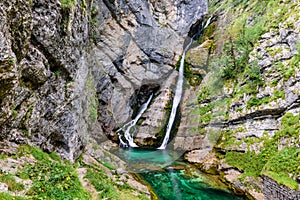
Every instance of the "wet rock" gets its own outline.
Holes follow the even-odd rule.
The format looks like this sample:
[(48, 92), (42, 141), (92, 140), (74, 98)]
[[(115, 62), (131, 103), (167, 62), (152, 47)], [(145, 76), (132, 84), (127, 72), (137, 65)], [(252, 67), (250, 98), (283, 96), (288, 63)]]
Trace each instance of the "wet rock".
[(196, 47), (189, 50), (186, 55), (186, 59), (187, 63), (191, 64), (194, 68), (201, 69), (206, 69), (209, 55), (209, 50), (211, 41), (207, 40), (202, 44)]
[(174, 83), (175, 78), (178, 73), (174, 72), (170, 76), (166, 81), (164, 86), (161, 89), (159, 94), (158, 94), (142, 117), (143, 120), (135, 135), (136, 141), (139, 145), (146, 146), (159, 146), (158, 142), (163, 138), (165, 133), (164, 130), (164, 126), (169, 122), (167, 117), (170, 111), (171, 99), (172, 95), (171, 88)]

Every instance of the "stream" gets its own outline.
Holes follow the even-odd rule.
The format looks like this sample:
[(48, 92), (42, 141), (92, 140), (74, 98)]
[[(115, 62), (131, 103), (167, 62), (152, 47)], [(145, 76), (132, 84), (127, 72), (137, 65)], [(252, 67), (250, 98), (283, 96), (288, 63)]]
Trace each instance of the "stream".
[(220, 182), (217, 178), (203, 173), (193, 166), (193, 165), (183, 162), (180, 156), (182, 152), (176, 152), (168, 150), (147, 150), (132, 148), (126, 149), (118, 148), (112, 152), (127, 163), (128, 163), (128, 170), (139, 175), (152, 189), (160, 200), (241, 200), (242, 198), (236, 196), (226, 189), (226, 186)]

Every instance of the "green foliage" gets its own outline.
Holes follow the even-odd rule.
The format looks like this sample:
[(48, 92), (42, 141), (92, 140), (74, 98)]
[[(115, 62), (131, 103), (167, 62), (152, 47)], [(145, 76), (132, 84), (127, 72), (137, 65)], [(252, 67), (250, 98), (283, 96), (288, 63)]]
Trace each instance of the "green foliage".
[(269, 103), (270, 101), (270, 97), (268, 96), (261, 99), (256, 98), (258, 97), (253, 97), (248, 101), (246, 106), (247, 108), (248, 109), (254, 106), (259, 106), (263, 104)]
[(12, 65), (15, 63), (15, 59), (14, 58), (10, 56), (8, 59), (9, 64)]
[(20, 191), (24, 189), (24, 185), (20, 183), (17, 183), (14, 177), (12, 176), (14, 175), (8, 174), (0, 173), (0, 182), (4, 183), (8, 186), (8, 190), (13, 192), (18, 191)]
[(264, 167), (264, 170), (265, 174), (269, 176), (275, 180), (280, 184), (283, 184), (287, 186), (296, 190), (298, 189), (298, 183), (288, 174), (299, 174), (300, 172), (300, 165), (299, 167), (300, 159), (300, 149), (295, 147), (287, 147), (282, 150), (282, 151), (278, 152), (268, 160), (268, 161)]
[(18, 112), (16, 110), (12, 110), (12, 117), (15, 118), (18, 116)]
[(212, 110), (212, 105), (210, 104), (207, 105), (199, 108), (199, 113), (200, 115), (204, 115), (208, 113), (208, 112)]
[(43, 152), (39, 149), (38, 148), (27, 145), (21, 145), (17, 150), (17, 152), (18, 156), (31, 155), (29, 154), (33, 155), (33, 157), (39, 161), (47, 161), (49, 160), (49, 156), (48, 154)]
[(248, 109), (254, 106), (259, 106), (263, 104), (267, 104), (280, 98), (283, 99), (285, 98), (285, 92), (283, 91), (274, 90), (274, 95), (272, 96), (267, 96), (263, 98), (260, 99), (254, 96), (255, 97), (250, 97), (252, 98), (248, 101), (246, 106)]
[(234, 59), (228, 56), (223, 56), (217, 60), (215, 61), (218, 62), (219, 62), (220, 67), (223, 69), (222, 74), (221, 76), (226, 80), (233, 79), (237, 78), (238, 72), (234, 63)]
[(75, 170), (71, 165), (54, 162), (39, 162), (32, 166), (27, 166), (23, 171), (34, 183), (32, 187), (28, 192), (27, 195), (33, 196), (40, 199), (72, 199), (76, 198), (83, 199), (89, 199), (89, 195), (82, 187)]
[(8, 157), (8, 156), (4, 154), (0, 154), (0, 159), (4, 159)]
[(274, 100), (277, 99), (282, 98), (280, 99), (285, 99), (285, 92), (284, 91), (274, 90)]
[(202, 76), (199, 74), (193, 73), (191, 70), (192, 66), (187, 64), (185, 61), (184, 68), (184, 77), (187, 79), (188, 83), (192, 86), (196, 86), (200, 84), (202, 80)]
[(120, 195), (118, 192), (114, 187), (114, 185), (112, 181), (108, 178), (106, 174), (102, 173), (101, 171), (97, 171), (93, 169), (88, 169), (86, 175), (86, 177), (91, 183), (95, 188), (96, 190), (100, 192), (99, 197), (99, 199), (120, 199)]
[(275, 67), (281, 75), (283, 77), (284, 81), (286, 81), (292, 76), (295, 74), (294, 63), (293, 63), (296, 56), (294, 57), (293, 57), (291, 61), (291, 65), (290, 66), (286, 66), (281, 62), (276, 63)]
[[(256, 153), (252, 151), (249, 151), (245, 153), (233, 151), (226, 153), (225, 158), (227, 163), (240, 169), (244, 171), (242, 178), (248, 176), (257, 177), (263, 174), (268, 176), (274, 179), (280, 184), (282, 184), (294, 189), (297, 189), (298, 185), (293, 176), (300, 173), (300, 169), (299, 165), (300, 161), (300, 149), (293, 146), (287, 146), (282, 150), (278, 152), (278, 144), (281, 138), (297, 138), (300, 131), (300, 115), (294, 115), (291, 113), (286, 113), (283, 117), (281, 121), (281, 129), (275, 133), (275, 137), (271, 138), (266, 134), (261, 138), (256, 138), (252, 139), (248, 138), (244, 138), (242, 142), (246, 142), (249, 145), (256, 143), (263, 142), (263, 146), (260, 153)], [(223, 143), (223, 147), (227, 145), (232, 145), (237, 144), (236, 138), (232, 136), (235, 133), (232, 131), (225, 131), (222, 136), (226, 139), (221, 143)]]
[(206, 86), (204, 86), (204, 88), (203, 86), (199, 92), (197, 100), (198, 100), (198, 103), (201, 103), (203, 99), (204, 100), (207, 99), (210, 93), (209, 90), (210, 89)]
[[(31, 179), (33, 182), (33, 187), (26, 193), (34, 199), (55, 199), (59, 200), (72, 199), (78, 198), (79, 199), (89, 199), (89, 194), (85, 191), (80, 182), (75, 169), (70, 163), (61, 161), (56, 154), (52, 153), (50, 155), (34, 147), (31, 147), (27, 145), (23, 145), (18, 148), (17, 156), (33, 155), (37, 161), (34, 163), (27, 163), (24, 168), (17, 172), (17, 176), (24, 179)], [(50, 158), (55, 159), (51, 160)]]
[(68, 9), (76, 5), (77, 4), (77, 0), (60, 0), (61, 4), (61, 7), (64, 9)]
[(247, 79), (247, 83), (249, 86), (249, 87), (253, 89), (254, 88), (260, 87), (264, 85), (264, 83), (262, 79), (262, 76), (260, 70), (260, 66), (259, 66), (257, 61), (255, 61), (251, 63), (246, 70), (246, 71), (245, 75)]
[(87, 8), (88, 5), (87, 4), (85, 0), (83, 0), (81, 4), (80, 5), (81, 8)]
[[(242, 74), (248, 65), (249, 53), (254, 49), (254, 45), (262, 34), (266, 31), (264, 27), (265, 22), (262, 18), (258, 17), (253, 25), (248, 25), (248, 19), (249, 17), (246, 13), (236, 20), (234, 24), (231, 29), (231, 34), (233, 38), (230, 38), (229, 42), (224, 45), (222, 58), (218, 61), (223, 68), (222, 76), (225, 80), (232, 79), (236, 79), (241, 72)], [(256, 76), (253, 72), (257, 72), (257, 65), (255, 65), (250, 67), (250, 79), (254, 78), (255, 80), (260, 79), (260, 71)]]
[(50, 158), (55, 161), (61, 161), (61, 160), (59, 156), (56, 152), (51, 152), (49, 155)]
[(231, 165), (239, 168), (244, 170), (243, 176), (251, 176), (257, 178), (260, 174), (264, 166), (265, 162), (263, 162), (259, 155), (258, 155), (253, 152), (242, 153), (240, 152), (231, 151), (231, 152), (226, 153), (226, 162)]
[(298, 135), (300, 132), (300, 121), (299, 123), (300, 118), (300, 114), (295, 116), (291, 113), (286, 113), (283, 117), (281, 121), (281, 129), (277, 132), (276, 137), (279, 138), (284, 136), (293, 137), (298, 137)]
[(107, 168), (111, 170), (116, 170), (116, 167), (109, 163), (104, 161), (98, 160), (99, 164), (100, 163)]
[(0, 192), (0, 199), (3, 200), (26, 200), (27, 198), (17, 196), (13, 196), (8, 193), (6, 193)]
[(60, 77), (61, 76), (60, 71), (55, 71), (54, 74), (56, 78)]
[(284, 74), (284, 81), (286, 81), (295, 74), (295, 69), (293, 68), (289, 68), (291, 69), (286, 70)]

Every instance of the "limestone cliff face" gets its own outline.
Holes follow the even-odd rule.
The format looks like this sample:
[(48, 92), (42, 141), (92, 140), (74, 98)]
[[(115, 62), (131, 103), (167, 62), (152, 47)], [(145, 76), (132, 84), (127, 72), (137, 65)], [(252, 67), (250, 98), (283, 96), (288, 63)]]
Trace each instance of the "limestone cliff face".
[(20, 143), (28, 143), (38, 146), (47, 151), (56, 151), (63, 157), (73, 161), (79, 155), (84, 145), (85, 138), (89, 134), (100, 140), (103, 133), (110, 135), (112, 130), (129, 120), (133, 114), (134, 108), (142, 104), (146, 100), (137, 98), (141, 94), (146, 97), (155, 90), (162, 89), (170, 90), (172, 81), (168, 80), (170, 76), (175, 77), (174, 67), (181, 53), (184, 39), (188, 34), (190, 27), (207, 11), (207, 1), (158, 1), (126, 0), (70, 1), (48, 0), (41, 1), (35, 0), (0, 1), (0, 81), (1, 85), (0, 92), (0, 139)]
[[(211, 1), (211, 10), (219, 15), (218, 20), (204, 36), (202, 44), (189, 52), (191, 60), (186, 60), (194, 67), (200, 67), (204, 72), (204, 78), (200, 86), (192, 89), (198, 92), (194, 95), (187, 94), (183, 101), (185, 105), (182, 116), (182, 121), (174, 144), (176, 148), (191, 150), (191, 145), (195, 150), (185, 155), (189, 161), (202, 163), (204, 169), (212, 173), (219, 173), (236, 187), (248, 192), (256, 199), (287, 199), (286, 187), (294, 189), (289, 196), (293, 199), (297, 198), (294, 194), (299, 188), (299, 162), (300, 140), (299, 136), (300, 80), (299, 66), (300, 60), (300, 36), (299, 5), (298, 1), (281, 1), (267, 2), (261, 7), (254, 1), (242, 1), (234, 3), (225, 0), (223, 1)], [(276, 194), (269, 191), (268, 181), (263, 182), (264, 175), (274, 180)], [(201, 52), (209, 52), (209, 61), (201, 61), (200, 56), (196, 56)], [(291, 164), (293, 159), (297, 164)], [(195, 140), (200, 141), (195, 144)], [(266, 195), (262, 195), (261, 190)]]

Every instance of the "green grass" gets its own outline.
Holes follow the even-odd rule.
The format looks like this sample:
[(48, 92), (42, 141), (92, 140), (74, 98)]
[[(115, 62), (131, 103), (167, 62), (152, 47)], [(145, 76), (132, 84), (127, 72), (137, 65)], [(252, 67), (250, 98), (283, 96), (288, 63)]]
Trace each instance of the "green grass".
[(257, 178), (260, 174), (265, 164), (259, 155), (258, 155), (253, 152), (242, 153), (240, 152), (232, 151), (226, 153), (226, 162), (231, 165), (239, 168), (240, 169), (244, 170), (243, 176), (251, 176)]
[(197, 98), (198, 103), (200, 103), (204, 100), (208, 98), (210, 94), (209, 88), (207, 86), (203, 86), (205, 87), (202, 87), (198, 93), (198, 97)]
[(8, 156), (4, 154), (0, 154), (0, 159), (4, 159), (8, 158)]
[(111, 170), (116, 170), (116, 167), (114, 166), (110, 163), (104, 161), (98, 160), (99, 164), (100, 163), (107, 168)]
[(271, 177), (271, 178), (275, 180), (280, 184), (286, 185), (287, 186), (296, 190), (298, 190), (298, 183), (293, 178), (288, 175), (291, 174), (296, 174), (296, 175), (300, 173), (300, 165), (299, 167), (300, 159), (300, 149), (295, 147), (286, 147), (281, 151), (276, 153), (275, 155), (270, 158), (264, 167), (264, 174)]
[(59, 78), (61, 76), (61, 72), (59, 71), (55, 71), (54, 74), (56, 78)]
[(64, 8), (70, 8), (76, 5), (77, 4), (77, 0), (60, 0), (61, 4), (61, 7)]
[(293, 137), (297, 138), (299, 136), (300, 130), (300, 121), (299, 123), (300, 118), (300, 114), (296, 115), (291, 114), (293, 113), (286, 113), (283, 117), (281, 121), (281, 129), (275, 134), (276, 139), (278, 139), (282, 137)]
[[(78, 165), (84, 165), (84, 167), (88, 168), (87, 173), (85, 178), (87, 178), (99, 193), (99, 199), (120, 199), (129, 200), (148, 199), (146, 195), (142, 193), (133, 194), (134, 189), (129, 186), (124, 180), (119, 180), (122, 184), (117, 183), (109, 177), (99, 168), (95, 166), (86, 165), (79, 160), (77, 164), (72, 164), (67, 161), (61, 160), (56, 153), (52, 153), (48, 154), (37, 148), (26, 145), (21, 145), (12, 157), (14, 159), (18, 159), (21, 157), (29, 157), (31, 154), (36, 160), (18, 166), (18, 170), (15, 174), (0, 173), (0, 182), (7, 184), (9, 192), (24, 191), (25, 187), (22, 183), (17, 183), (15, 177), (18, 177), (24, 180), (31, 180), (33, 185), (25, 192), (26, 198), (14, 196), (8, 193), (0, 193), (0, 199), (6, 200), (41, 199), (70, 200), (78, 199), (83, 200), (87, 200), (91, 199), (91, 195), (85, 190), (80, 181), (77, 174), (77, 169)], [(116, 169), (104, 161), (102, 164), (109, 169)]]
[[(245, 153), (233, 151), (226, 152), (225, 159), (227, 163), (244, 171), (241, 178), (245, 178), (247, 176), (256, 177), (263, 175), (269, 176), (280, 184), (282, 184), (290, 188), (297, 189), (298, 185), (293, 176), (300, 174), (300, 149), (293, 146), (287, 146), (280, 151), (278, 151), (278, 145), (282, 137), (283, 138), (293, 138), (297, 139), (300, 131), (300, 115), (294, 115), (291, 113), (286, 113), (281, 120), (281, 126), (280, 130), (276, 132), (274, 137), (269, 137), (266, 132), (262, 138), (243, 138), (241, 142), (246, 142), (249, 146), (252, 144), (257, 144), (263, 141), (263, 146), (259, 154), (249, 150)], [(238, 143), (236, 139), (233, 135), (236, 131), (225, 131), (222, 136), (225, 140), (219, 142), (219, 146), (221, 144), (225, 147), (229, 145), (237, 145)]]
[(25, 200), (28, 199), (23, 197), (17, 196), (13, 196), (8, 193), (1, 192), (0, 195), (0, 199), (3, 200)]
[(90, 166), (87, 171), (85, 178), (87, 178), (99, 193), (98, 198), (101, 199), (112, 199), (110, 200), (119, 199), (130, 200), (145, 199), (149, 199), (144, 195), (146, 194), (140, 194), (134, 195), (133, 192), (134, 190), (124, 181), (122, 181), (123, 185), (118, 184), (110, 178), (102, 171), (95, 166)]
[(27, 195), (34, 199), (55, 199), (59, 200), (74, 199), (79, 199), (86, 200), (90, 198), (90, 196), (85, 190), (81, 184), (78, 177), (76, 172), (76, 168), (68, 162), (60, 160), (56, 154), (52, 153), (50, 155), (34, 147), (31, 147), (27, 145), (23, 145), (18, 148), (17, 157), (31, 155), (36, 159), (36, 163), (27, 163), (22, 169), (18, 171), (16, 175), (23, 179), (29, 179), (33, 181), (33, 186), (29, 190), (26, 195)]
[(254, 106), (260, 106), (260, 105), (269, 103), (271, 101), (271, 97), (269, 96), (267, 96), (261, 99), (256, 98), (258, 97), (252, 97), (247, 103), (246, 108), (248, 109)]
[(0, 173), (0, 182), (4, 183), (8, 186), (8, 190), (13, 192), (17, 191), (21, 191), (24, 190), (25, 187), (24, 186), (22, 183), (17, 183), (14, 177), (10, 174), (6, 174)]
[(260, 99), (256, 97), (251, 97), (249, 101), (247, 103), (246, 108), (248, 109), (254, 106), (259, 106), (265, 104), (267, 104), (278, 99), (285, 99), (285, 93), (284, 91), (274, 90), (273, 96), (267, 96), (263, 98)]
[(17, 150), (17, 156), (31, 155), (30, 154), (37, 160), (40, 161), (45, 161), (45, 162), (49, 161), (50, 155), (46, 153), (35, 147), (27, 145), (21, 145)]
[(88, 169), (87, 172), (86, 177), (91, 183), (95, 188), (96, 190), (100, 192), (99, 196), (99, 199), (107, 198), (108, 199), (120, 199), (120, 195), (116, 189), (115, 190), (113, 182), (107, 177), (107, 175), (102, 172), (98, 171), (94, 169)]

